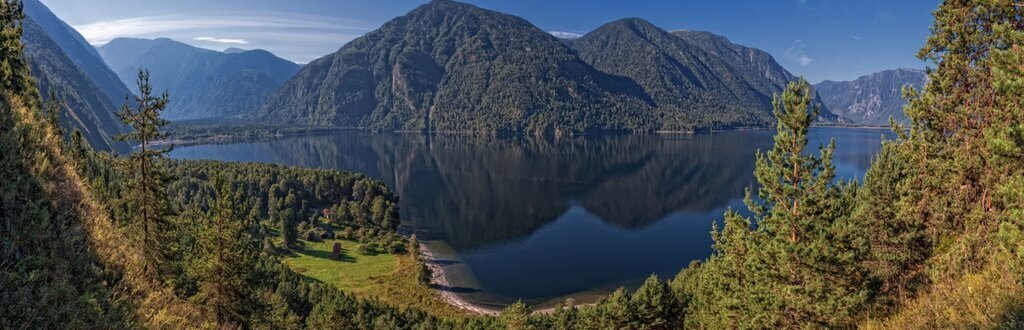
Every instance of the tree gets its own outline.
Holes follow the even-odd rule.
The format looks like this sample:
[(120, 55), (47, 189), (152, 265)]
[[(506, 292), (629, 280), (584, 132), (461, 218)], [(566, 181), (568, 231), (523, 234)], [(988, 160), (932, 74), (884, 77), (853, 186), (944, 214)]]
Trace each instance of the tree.
[(868, 242), (869, 254), (863, 262), (863, 268), (869, 270), (871, 279), (879, 285), (880, 297), (892, 301), (907, 297), (907, 291), (923, 279), (923, 264), (931, 253), (932, 244), (929, 240), (923, 219), (905, 212), (907, 200), (903, 198), (906, 188), (910, 164), (896, 142), (887, 141), (883, 143), (883, 147), (865, 176), (863, 188), (858, 192), (854, 220), (858, 226), (864, 229), (864, 237)]
[(4, 90), (22, 97), (22, 102), (25, 102), (26, 107), (33, 108), (39, 104), (39, 93), (36, 87), (34, 80), (29, 73), (29, 66), (23, 55), (24, 51), (24, 46), (21, 42), (23, 30), (22, 22), (25, 17), (22, 10), (23, 6), (19, 0), (0, 0), (0, 40), (0, 81)]
[(417, 278), (420, 284), (427, 285), (432, 284), (433, 274), (430, 268), (427, 266), (425, 261), (419, 260), (417, 263), (418, 270), (417, 273)]
[(290, 209), (286, 209), (275, 213), (278, 215), (279, 229), (279, 233), (282, 239), (283, 248), (290, 248), (295, 245), (297, 238), (297, 231), (292, 219), (294, 218), (294, 212)]
[(218, 322), (223, 325), (240, 325), (247, 321), (245, 312), (253, 305), (249, 298), (249, 277), (255, 268), (255, 240), (249, 235), (249, 231), (240, 215), (236, 194), (225, 178), (217, 177), (213, 183), (217, 190), (216, 199), (208, 221), (201, 235), (200, 245), (204, 261), (200, 265), (202, 275), (200, 291), (196, 299), (212, 309)]
[(827, 147), (820, 147), (820, 156), (806, 155), (807, 135), (812, 120), (818, 116), (819, 106), (811, 107), (814, 95), (806, 81), (802, 79), (790, 84), (774, 102), (774, 112), (778, 122), (774, 148), (765, 154), (758, 153), (755, 172), (760, 187), (757, 200), (747, 198), (747, 204), (754, 215), (756, 225), (754, 257), (752, 267), (761, 269), (753, 280), (757, 286), (766, 286), (772, 294), (764, 307), (766, 312), (773, 314), (773, 327), (796, 328), (812, 324), (827, 327), (849, 326), (868, 296), (857, 264), (862, 251), (850, 246), (855, 235), (848, 232), (857, 228), (850, 226), (848, 207), (842, 207), (842, 191), (833, 184), (835, 172), (831, 160), (835, 145), (834, 139)]
[(531, 311), (529, 307), (520, 300), (515, 303), (505, 308), (500, 315), (499, 318), (500, 323), (506, 327), (504, 328), (517, 330), (526, 329), (533, 329), (535, 328), (531, 323), (530, 317)]
[(716, 253), (702, 269), (694, 295), (687, 321), (697, 327), (784, 328), (821, 327), (848, 327), (854, 324), (855, 318), (865, 305), (868, 295), (860, 262), (866, 252), (858, 239), (861, 234), (850, 220), (852, 195), (856, 193), (856, 185), (835, 185), (831, 159), (835, 142), (820, 148), (820, 156), (805, 154), (808, 130), (812, 121), (818, 114), (818, 106), (810, 107), (814, 95), (804, 79), (790, 84), (774, 102), (774, 112), (778, 121), (773, 150), (757, 155), (755, 175), (760, 185), (756, 199), (748, 195), (745, 202), (755, 218), (749, 221), (733, 211), (727, 212), (725, 226), (721, 232), (713, 233)]
[(671, 329), (678, 328), (677, 322), (678, 312), (676, 308), (676, 300), (672, 292), (667, 283), (659, 280), (657, 276), (652, 274), (633, 295), (630, 302), (632, 309), (636, 314), (634, 317), (636, 322), (635, 326), (639, 329)]
[(131, 128), (130, 132), (117, 135), (117, 141), (134, 141), (139, 143), (139, 150), (129, 155), (130, 176), (127, 181), (123, 204), (127, 206), (129, 225), (134, 228), (137, 239), (136, 245), (143, 251), (143, 269), (146, 274), (156, 279), (159, 273), (158, 266), (165, 263), (166, 258), (161, 237), (166, 231), (168, 223), (166, 218), (170, 212), (166, 189), (169, 179), (161, 165), (161, 161), (166, 158), (170, 148), (153, 148), (149, 144), (169, 136), (160, 130), (169, 122), (160, 117), (160, 113), (167, 107), (169, 97), (166, 92), (158, 97), (152, 95), (153, 89), (149, 81), (149, 71), (140, 70), (138, 76), (139, 95), (135, 99), (135, 109), (127, 100), (120, 111), (116, 113), (119, 119)]

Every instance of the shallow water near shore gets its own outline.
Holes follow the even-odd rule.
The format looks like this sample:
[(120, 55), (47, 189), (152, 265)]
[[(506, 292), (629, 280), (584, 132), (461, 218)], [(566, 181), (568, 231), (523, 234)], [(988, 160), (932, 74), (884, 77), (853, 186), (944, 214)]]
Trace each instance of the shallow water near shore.
[[(773, 130), (756, 130), (674, 135), (602, 135), (561, 138), (519, 137), (486, 137), (463, 135), (379, 134), (351, 132), (291, 137), (262, 141), (178, 147), (170, 153), (173, 158), (275, 163), (361, 172), (385, 182), (400, 196), (402, 230), (423, 239), (445, 271), (448, 286), (442, 288), (473, 304), (497, 309), (521, 299), (540, 308), (571, 297), (578, 303), (588, 303), (618, 287), (636, 288), (650, 273), (669, 279), (693, 260), (705, 259), (711, 252), (710, 228), (729, 209), (744, 210), (742, 199), (745, 189), (752, 186), (755, 152), (771, 149)], [(880, 147), (882, 136), (893, 137), (888, 130), (843, 128), (812, 128), (809, 151), (835, 137), (837, 146), (834, 161), (839, 177), (861, 178)]]

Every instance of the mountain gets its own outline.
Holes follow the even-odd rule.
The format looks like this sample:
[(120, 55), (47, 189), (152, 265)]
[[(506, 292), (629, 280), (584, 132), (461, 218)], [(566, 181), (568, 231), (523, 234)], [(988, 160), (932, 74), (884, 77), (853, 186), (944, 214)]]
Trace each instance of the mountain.
[[(98, 52), (78, 32), (56, 16), (43, 4), (38, 0), (23, 0), (25, 15), (30, 18), (54, 41), (73, 63), (81, 69), (101, 90), (111, 103), (118, 105), (123, 104), (126, 96), (131, 94), (130, 90), (106, 64)], [(112, 107), (109, 111), (115, 111)]]
[(590, 67), (553, 36), (520, 18), (452, 1), (433, 1), (386, 23), (382, 27), (348, 43), (337, 52), (311, 62), (270, 97), (259, 113), (262, 118), (279, 122), (355, 127), (378, 130), (485, 131), (491, 132), (620, 130), (649, 129), (651, 120), (643, 113), (650, 107), (638, 86), (628, 80), (606, 75)]
[[(676, 36), (637, 18), (612, 22), (578, 39), (557, 38), (520, 18), (452, 1), (435, 0), (387, 23), (379, 29), (349, 43), (335, 53), (313, 61), (270, 97), (257, 116), (273, 122), (350, 127), (378, 130), (513, 132), (571, 131), (683, 131), (772, 125), (771, 96), (794, 78), (765, 53), (718, 40), (706, 41), (706, 36)], [(825, 109), (822, 117), (833, 121), (838, 119)]]
[(45, 99), (52, 92), (67, 105), (60, 115), (61, 125), (72, 130), (79, 130), (93, 148), (100, 150), (124, 152), (129, 150), (129, 144), (122, 142), (116, 142), (113, 137), (123, 130), (123, 126), (113, 113), (117, 108), (103, 91), (62, 49), (33, 18), (26, 18), (23, 25), (24, 29), (22, 39), (25, 46), (25, 55), (30, 65), (30, 72), (37, 82), (41, 94)]
[(573, 45), (581, 58), (599, 70), (614, 75), (627, 77), (637, 82), (655, 102), (658, 115), (663, 116), (665, 124), (677, 123), (684, 127), (766, 126), (772, 122), (770, 95), (763, 94), (755, 88), (728, 63), (720, 57), (685, 41), (641, 19), (629, 18), (606, 24), (574, 41)]
[[(748, 126), (757, 127), (769, 126), (774, 120), (771, 103), (773, 95), (781, 93), (786, 84), (798, 80), (765, 52), (733, 43), (724, 37), (705, 32), (693, 31), (667, 32), (642, 19), (628, 18), (606, 24), (572, 42), (580, 57), (596, 68), (604, 72), (633, 79), (654, 99), (665, 128), (673, 124), (689, 127), (703, 127), (720, 128)], [(837, 116), (822, 108), (820, 121), (837, 121)]]
[(905, 123), (909, 121), (902, 109), (906, 102), (902, 97), (902, 87), (908, 85), (918, 90), (922, 88), (927, 79), (926, 73), (922, 70), (912, 69), (897, 69), (883, 71), (860, 77), (852, 81), (845, 81), (839, 82), (826, 80), (814, 86), (828, 107), (839, 115), (848, 118), (858, 124), (869, 125), (888, 125), (890, 116), (899, 122)]
[(171, 120), (235, 117), (250, 115), (257, 110), (267, 96), (298, 71), (299, 66), (263, 50), (251, 50), (226, 53), (196, 47), (165, 38), (151, 40), (147, 39), (117, 38), (98, 48), (99, 53), (125, 83), (134, 82), (140, 68), (148, 69), (151, 75), (151, 82), (157, 91), (167, 90), (170, 95), (170, 102), (163, 116)]
[[(798, 78), (785, 69), (768, 53), (762, 50), (733, 43), (728, 38), (705, 31), (680, 30), (670, 32), (691, 45), (702, 49), (720, 58), (732, 68), (753, 88), (763, 95), (771, 96), (780, 94), (788, 83), (798, 80)], [(830, 122), (842, 122), (843, 118), (834, 113), (822, 99), (820, 95), (815, 95), (815, 101), (822, 106), (819, 121)]]
[(234, 47), (230, 47), (222, 51), (223, 53), (230, 54), (236, 54), (245, 52), (247, 50), (239, 48)]

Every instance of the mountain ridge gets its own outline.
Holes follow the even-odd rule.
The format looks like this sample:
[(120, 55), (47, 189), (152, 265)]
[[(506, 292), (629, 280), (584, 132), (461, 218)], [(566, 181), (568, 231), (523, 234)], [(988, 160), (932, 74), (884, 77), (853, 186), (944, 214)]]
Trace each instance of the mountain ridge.
[[(339, 51), (310, 62), (269, 98), (256, 115), (260, 119), (297, 124), (335, 126), (376, 130), (505, 132), (682, 131), (747, 127), (769, 127), (774, 119), (771, 112), (771, 92), (781, 91), (784, 84), (760, 81), (753, 87), (730, 62), (640, 19), (619, 19), (620, 24), (634, 23), (633, 30), (654, 35), (659, 43), (652, 52), (662, 65), (658, 67), (672, 83), (659, 84), (644, 79), (662, 74), (653, 72), (633, 77), (601, 61), (613, 48), (582, 49), (594, 31), (578, 39), (557, 38), (519, 17), (451, 1), (435, 0), (386, 23), (382, 27), (344, 45)], [(630, 61), (629, 49), (619, 49), (618, 57), (608, 61)], [(796, 79), (771, 60), (788, 83)], [(822, 118), (839, 119), (825, 110)], [(631, 67), (646, 70), (638, 61)], [(710, 66), (714, 69), (693, 69)]]
[(850, 81), (836, 81), (826, 80), (814, 85), (825, 102), (840, 115), (847, 118), (858, 124), (876, 126), (888, 126), (890, 117), (901, 123), (910, 122), (902, 110), (906, 102), (902, 97), (902, 89), (904, 85), (920, 90), (926, 81), (927, 77), (924, 70), (904, 68), (897, 69), (885, 70), (862, 76)]
[(299, 66), (264, 50), (250, 50), (226, 53), (197, 47), (166, 38), (149, 39), (133, 38), (117, 38), (100, 47), (99, 52), (123, 81), (134, 81), (139, 69), (149, 69), (154, 87), (158, 90), (167, 90), (172, 97), (164, 116), (172, 120), (241, 117), (255, 112), (270, 93), (298, 71)]

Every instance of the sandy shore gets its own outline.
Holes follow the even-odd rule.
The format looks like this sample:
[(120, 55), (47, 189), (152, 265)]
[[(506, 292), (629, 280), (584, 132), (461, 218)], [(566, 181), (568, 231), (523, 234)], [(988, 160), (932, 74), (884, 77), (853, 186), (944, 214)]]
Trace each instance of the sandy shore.
[[(454, 292), (440, 289), (434, 289), (439, 292), (443, 300), (447, 303), (459, 309), (478, 315), (485, 315), (496, 316), (500, 314), (502, 310), (491, 307), (482, 306), (471, 302), (461, 297)], [(445, 287), (452, 287), (446, 276), (443, 268), (434, 254), (425, 244), (420, 243), (420, 251), (424, 261), (432, 274), (432, 278), (431, 283), (436, 286)], [(549, 307), (547, 308), (533, 310), (533, 313), (553, 313), (556, 307)], [(576, 304), (575, 307), (593, 305), (593, 303)]]
[[(500, 310), (485, 307), (474, 304), (464, 299), (453, 292), (448, 290), (436, 289), (440, 294), (443, 300), (447, 303), (459, 309), (478, 315), (490, 315), (494, 316), (500, 314)], [(427, 266), (431, 270), (432, 276), (432, 284), (436, 286), (445, 287), (452, 287), (447, 279), (443, 268), (433, 253), (426, 245), (421, 243), (420, 248), (421, 253)]]

